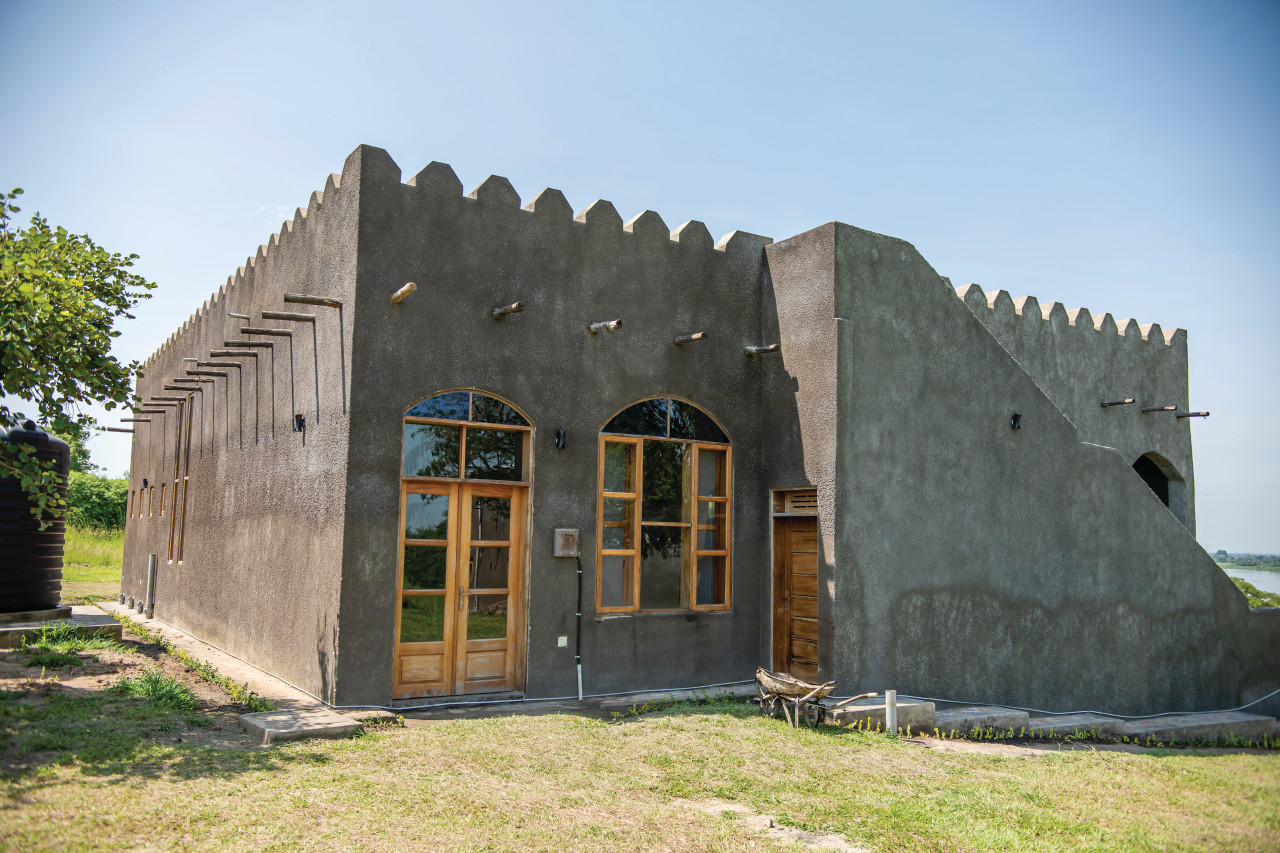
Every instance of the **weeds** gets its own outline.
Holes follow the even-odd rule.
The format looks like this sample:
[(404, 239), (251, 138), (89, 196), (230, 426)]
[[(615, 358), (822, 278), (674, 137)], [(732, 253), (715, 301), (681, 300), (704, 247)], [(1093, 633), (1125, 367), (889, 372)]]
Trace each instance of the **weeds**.
[(182, 649), (169, 642), (160, 635), (147, 629), (125, 616), (117, 615), (116, 618), (123, 622), (129, 630), (159, 647), (165, 652), (181, 662), (207, 682), (215, 685), (225, 690), (232, 700), (244, 706), (251, 712), (276, 710), (274, 704), (263, 698), (255, 692), (248, 690), (246, 685), (242, 685), (223, 675), (211, 665), (192, 656)]
[(58, 622), (46, 624), (23, 638), (21, 647), (24, 651), (30, 649), (43, 653), (51, 652), (68, 653), (91, 650), (106, 650), (123, 651), (124, 647), (121, 643), (101, 632), (86, 636), (73, 624), (66, 622)]
[[(56, 669), (79, 666), (87, 661), (76, 654), (71, 653), (48, 651), (40, 651), (26, 657), (25, 662), (27, 666), (39, 666), (43, 668)], [(88, 661), (96, 661), (96, 658), (89, 657)]]
[(118, 695), (129, 696), (146, 699), (159, 707), (174, 711), (189, 712), (194, 711), (198, 704), (198, 699), (189, 688), (172, 678), (153, 670), (135, 678), (124, 678), (112, 685), (108, 690)]

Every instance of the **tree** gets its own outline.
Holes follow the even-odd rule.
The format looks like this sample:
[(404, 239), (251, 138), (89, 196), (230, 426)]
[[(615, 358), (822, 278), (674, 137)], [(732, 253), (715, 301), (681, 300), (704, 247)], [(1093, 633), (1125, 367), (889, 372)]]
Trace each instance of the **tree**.
[[(80, 443), (96, 423), (81, 407), (97, 401), (109, 410), (128, 402), (138, 363), (121, 364), (109, 351), (113, 339), (121, 334), (112, 327), (118, 317), (133, 318), (129, 311), (156, 285), (128, 271), (138, 256), (107, 252), (85, 235), (73, 235), (61, 227), (52, 227), (37, 212), (26, 229), (11, 228), (10, 217), (20, 209), (12, 203), (23, 191), (16, 189), (0, 197), (0, 427), (8, 429), (20, 423), (24, 415), (11, 409), (12, 398), (35, 405), (34, 421), (76, 443)], [(63, 514), (66, 504), (57, 493), (58, 479), (54, 465), (37, 459), (31, 445), (0, 442), (0, 474), (16, 477), (31, 498), (33, 514), (45, 524)]]
[(70, 457), (70, 471), (94, 475), (101, 471), (101, 467), (91, 462), (89, 451), (82, 437), (67, 435), (56, 436), (68, 444)]

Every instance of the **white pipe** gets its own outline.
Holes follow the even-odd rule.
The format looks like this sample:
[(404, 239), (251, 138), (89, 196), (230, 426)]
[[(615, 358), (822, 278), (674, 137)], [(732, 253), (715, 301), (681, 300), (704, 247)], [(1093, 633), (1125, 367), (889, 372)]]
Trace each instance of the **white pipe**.
[(887, 733), (894, 735), (898, 734), (897, 694), (896, 690), (884, 690), (886, 714), (886, 729)]

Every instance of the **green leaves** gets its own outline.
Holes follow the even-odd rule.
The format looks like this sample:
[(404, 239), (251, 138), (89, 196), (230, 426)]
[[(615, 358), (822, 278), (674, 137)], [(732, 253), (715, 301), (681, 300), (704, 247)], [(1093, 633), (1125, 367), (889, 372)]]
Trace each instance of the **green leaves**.
[[(54, 228), (37, 213), (26, 229), (12, 230), (9, 218), (20, 209), (12, 203), (23, 191), (16, 189), (0, 197), (0, 397), (14, 397), (34, 403), (37, 411), (32, 416), (43, 428), (80, 441), (95, 423), (80, 407), (97, 401), (110, 407), (128, 402), (138, 363), (121, 364), (110, 352), (114, 323), (149, 293), (156, 285), (129, 271), (138, 256), (111, 253), (95, 244), (88, 236), (72, 234), (61, 226)], [(0, 472), (18, 478), (34, 502), (32, 510), (45, 524), (61, 515), (66, 503), (57, 495), (57, 476), (51, 465), (36, 460), (33, 448), (0, 444)], [(7, 429), (19, 423), (19, 414), (0, 404), (0, 426)]]

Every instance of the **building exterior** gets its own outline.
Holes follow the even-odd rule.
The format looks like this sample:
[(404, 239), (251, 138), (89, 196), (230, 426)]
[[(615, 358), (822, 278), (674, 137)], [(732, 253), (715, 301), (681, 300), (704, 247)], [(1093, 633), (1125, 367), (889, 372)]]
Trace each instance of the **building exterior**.
[(147, 360), (139, 382), (123, 592), (142, 599), (153, 554), (155, 614), (337, 705), (412, 703), (443, 696), (574, 696), (577, 636), (586, 694), (713, 685), (750, 679), (756, 664), (838, 682), (843, 692), (895, 688), (906, 694), (1052, 708), (1087, 707), (1123, 713), (1236, 706), (1280, 687), (1280, 612), (1253, 610), (1196, 542), (1185, 334), (969, 287), (957, 291), (906, 242), (833, 222), (778, 243), (738, 231), (715, 243), (701, 222), (670, 228), (650, 210), (625, 223), (610, 203), (598, 200), (576, 216), (559, 190), (544, 190), (524, 207), (507, 179), (491, 176), (467, 196), (450, 167), (433, 162), (406, 183), (386, 151), (362, 145), (323, 189)]

